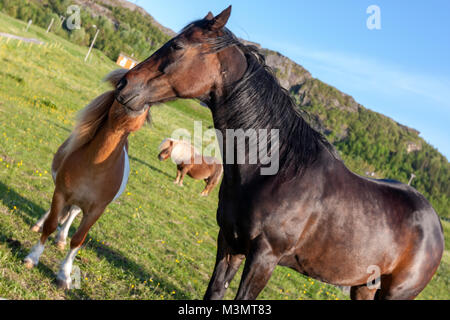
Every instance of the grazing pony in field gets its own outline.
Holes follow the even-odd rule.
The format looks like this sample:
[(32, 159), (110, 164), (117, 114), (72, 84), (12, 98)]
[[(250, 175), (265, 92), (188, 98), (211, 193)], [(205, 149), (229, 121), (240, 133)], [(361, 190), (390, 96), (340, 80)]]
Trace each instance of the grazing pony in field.
[[(58, 247), (64, 248), (67, 235), (71, 224), (76, 216), (83, 210), (83, 216), (78, 229), (71, 239), (70, 250), (63, 262), (57, 276), (57, 285), (68, 290), (71, 285), (71, 273), (73, 261), (89, 230), (105, 210), (106, 206), (118, 197), (124, 190), (129, 176), (128, 142), (128, 135), (142, 127), (148, 117), (149, 105), (136, 106), (132, 108), (124, 106), (115, 100), (116, 89), (101, 95), (92, 101), (81, 113), (75, 128), (71, 135), (60, 147), (54, 157), (52, 165), (52, 174), (55, 185), (51, 208), (31, 229), (35, 231), (43, 231), (40, 239), (23, 261), (28, 268), (36, 266), (43, 251), (45, 243), (50, 234), (54, 232), (60, 222), (62, 226), (56, 238)], [(106, 78), (114, 87), (128, 70), (118, 70), (109, 74)]]
[(164, 161), (170, 158), (177, 164), (177, 175), (174, 183), (183, 186), (183, 180), (186, 174), (194, 179), (201, 180), (205, 180), (206, 184), (205, 188), (201, 193), (202, 196), (207, 196), (218, 183), (223, 172), (223, 168), (221, 162), (215, 157), (202, 156), (192, 145), (184, 141), (168, 138), (163, 140), (159, 147), (160, 152), (158, 156), (160, 161)]
[[(150, 57), (126, 74), (119, 84), (120, 92), (117, 99), (131, 108), (144, 103), (155, 103), (180, 98), (198, 98), (210, 108), (215, 126), (224, 138), (221, 151), (224, 162), (224, 175), (220, 189), (217, 219), (220, 228), (215, 268), (204, 299), (221, 299), (245, 257), (246, 261), (236, 299), (255, 299), (267, 283), (277, 265), (286, 266), (327, 283), (343, 286), (351, 286), (351, 299), (413, 299), (424, 289), (439, 266), (444, 248), (443, 230), (438, 216), (426, 199), (413, 188), (399, 182), (369, 179), (355, 174), (349, 170), (339, 158), (333, 146), (307, 123), (287, 91), (283, 89), (257, 49), (243, 44), (225, 27), (231, 12), (231, 6), (216, 17), (210, 13), (203, 19), (191, 23)], [(228, 161), (227, 155), (236, 158), (237, 145), (226, 134), (229, 129), (247, 131), (254, 130), (278, 130), (278, 139), (269, 140), (271, 154), (278, 154), (279, 171), (270, 176), (260, 174), (264, 163), (260, 158), (256, 164)], [(379, 287), (370, 281), (377, 277)], [(252, 154), (246, 150), (246, 160)]]

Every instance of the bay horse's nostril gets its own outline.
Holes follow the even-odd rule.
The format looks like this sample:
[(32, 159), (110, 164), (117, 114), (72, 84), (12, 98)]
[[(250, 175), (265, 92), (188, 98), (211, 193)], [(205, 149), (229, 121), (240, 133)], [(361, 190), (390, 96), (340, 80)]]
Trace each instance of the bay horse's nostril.
[(125, 78), (121, 78), (123, 79), (118, 83), (117, 88), (119, 91), (126, 87), (127, 84), (127, 80)]

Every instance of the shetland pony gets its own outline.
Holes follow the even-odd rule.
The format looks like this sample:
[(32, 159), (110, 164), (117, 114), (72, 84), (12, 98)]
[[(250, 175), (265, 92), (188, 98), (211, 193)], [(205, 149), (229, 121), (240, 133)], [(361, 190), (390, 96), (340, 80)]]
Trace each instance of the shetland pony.
[[(237, 154), (238, 146), (226, 136), (227, 129), (278, 131), (278, 143), (267, 142), (279, 160), (279, 171), (271, 175), (261, 175), (261, 168), (265, 165), (262, 159), (255, 164), (230, 162), (224, 164), (224, 176), (220, 187), (217, 220), (220, 227), (215, 267), (204, 299), (221, 299), (242, 262), (246, 259), (236, 299), (255, 299), (268, 282), (275, 267), (281, 265), (331, 284), (351, 287), (351, 298), (356, 299), (413, 299), (424, 289), (439, 266), (444, 248), (443, 230), (438, 216), (426, 198), (412, 187), (393, 181), (368, 179), (355, 174), (346, 167), (326, 138), (310, 126), (287, 91), (282, 88), (257, 48), (242, 44), (225, 26), (231, 14), (231, 6), (216, 16), (210, 12), (203, 19), (192, 22), (151, 56), (126, 74), (119, 84), (120, 88), (117, 100), (132, 108), (143, 103), (156, 103), (181, 98), (198, 98), (211, 109), (215, 128), (223, 135), (222, 160)], [(379, 279), (379, 287), (370, 283), (372, 276)], [(252, 154), (246, 150), (246, 160)]]
[[(74, 130), (70, 136), (59, 148), (54, 157), (52, 165), (52, 174), (55, 186), (50, 210), (32, 227), (32, 231), (43, 231), (40, 239), (23, 261), (26, 267), (31, 268), (37, 265), (49, 235), (54, 232), (59, 222), (63, 225), (55, 239), (60, 249), (64, 248), (67, 235), (71, 224), (77, 215), (83, 210), (83, 216), (78, 229), (73, 236), (70, 243), (70, 250), (62, 263), (57, 276), (57, 283), (59, 287), (66, 289), (71, 287), (71, 273), (73, 261), (89, 230), (105, 210), (106, 206), (118, 197), (124, 190), (129, 176), (128, 143), (128, 135), (142, 127), (148, 116), (150, 106), (146, 105), (130, 108), (118, 103), (115, 99), (116, 89), (100, 95), (81, 111)], [(109, 74), (106, 78), (114, 87), (128, 70), (116, 70)]]
[(194, 179), (201, 180), (205, 180), (206, 184), (205, 188), (201, 193), (202, 196), (207, 196), (217, 184), (218, 184), (223, 171), (222, 165), (217, 158), (204, 156), (200, 155), (194, 147), (188, 143), (184, 141), (168, 138), (163, 140), (159, 147), (160, 152), (158, 156), (160, 161), (166, 161), (170, 156), (177, 165), (177, 174), (174, 183), (183, 186), (183, 180), (186, 174)]

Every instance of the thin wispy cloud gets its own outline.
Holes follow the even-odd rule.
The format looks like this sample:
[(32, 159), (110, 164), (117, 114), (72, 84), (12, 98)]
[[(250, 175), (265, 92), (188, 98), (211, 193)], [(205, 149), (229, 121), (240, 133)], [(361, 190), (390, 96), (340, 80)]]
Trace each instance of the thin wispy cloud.
[(432, 100), (436, 103), (433, 107), (440, 108), (450, 108), (450, 79), (442, 76), (432, 76), (425, 74), (411, 72), (403, 70), (399, 66), (379, 61), (375, 59), (366, 57), (360, 57), (354, 54), (339, 52), (327, 52), (318, 50), (314, 50), (302, 47), (283, 43), (282, 47), (302, 63), (314, 64), (315, 68), (342, 76), (346, 80), (359, 88), (379, 92), (383, 94), (397, 95), (407, 93), (421, 96)]

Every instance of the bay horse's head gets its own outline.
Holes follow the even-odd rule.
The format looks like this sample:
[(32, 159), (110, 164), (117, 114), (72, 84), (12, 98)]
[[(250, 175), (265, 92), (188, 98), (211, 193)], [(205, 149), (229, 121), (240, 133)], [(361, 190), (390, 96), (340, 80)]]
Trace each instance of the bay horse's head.
[(246, 59), (242, 51), (229, 42), (238, 41), (225, 26), (231, 14), (231, 6), (215, 17), (210, 11), (204, 18), (188, 25), (175, 37), (169, 41), (151, 56), (128, 72), (121, 80), (118, 85), (117, 100), (132, 110), (139, 106), (168, 101), (178, 98), (198, 98), (204, 101), (208, 101), (216, 95), (228, 84), (240, 79), (246, 70)]

